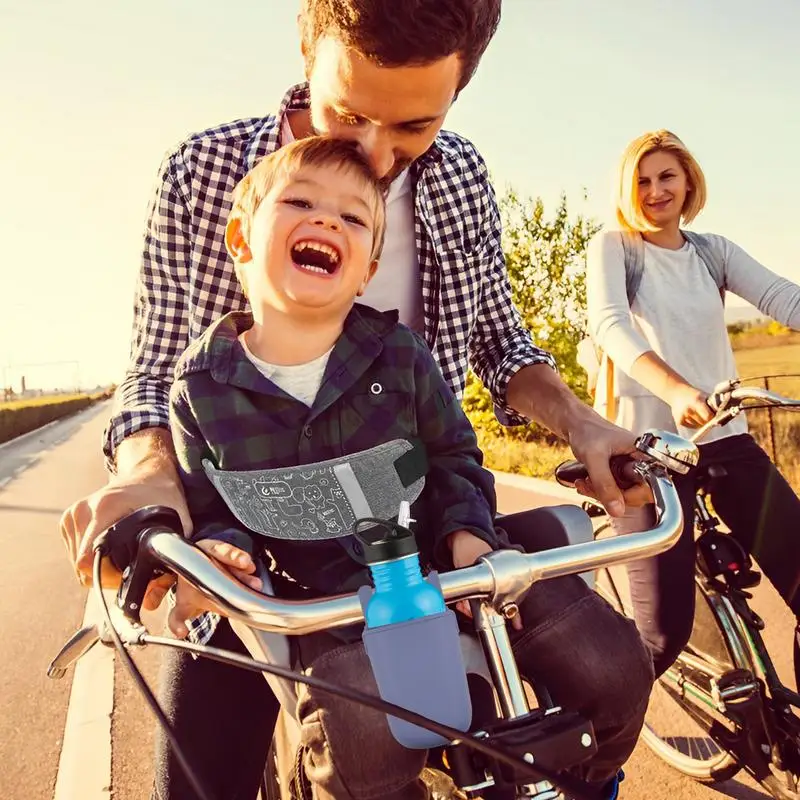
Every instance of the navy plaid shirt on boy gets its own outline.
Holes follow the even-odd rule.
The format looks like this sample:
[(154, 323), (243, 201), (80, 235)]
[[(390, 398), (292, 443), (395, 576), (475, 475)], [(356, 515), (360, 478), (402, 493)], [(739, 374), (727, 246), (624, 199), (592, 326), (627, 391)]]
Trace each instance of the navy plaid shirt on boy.
[[(195, 529), (193, 539), (218, 538), (241, 545), (242, 525), (237, 522), (203, 470), (202, 459), (209, 459), (219, 469), (234, 471), (281, 468), (313, 463), (361, 452), (393, 439), (418, 439), (425, 447), (428, 464), (425, 487), (413, 510), (422, 560), (439, 568), (453, 568), (446, 536), (458, 530), (468, 530), (495, 547), (498, 543), (493, 523), (496, 507), (493, 476), (481, 466), (482, 458), (473, 429), (421, 338), (397, 321), (397, 312), (380, 312), (357, 304), (346, 319), (344, 330), (331, 353), (318, 394), (310, 408), (264, 377), (248, 358), (237, 336), (253, 325), (250, 313), (231, 313), (210, 328), (179, 360), (171, 393), (170, 419), (181, 476)], [(268, 549), (276, 571), (318, 596), (355, 589), (350, 582), (362, 575), (363, 569), (337, 541), (291, 541), (253, 536)], [(207, 614), (190, 621), (190, 638), (206, 642), (215, 628), (217, 615)]]
[[(248, 308), (224, 245), (224, 231), (234, 186), (259, 159), (278, 148), (282, 120), (288, 111), (309, 108), (309, 87), (304, 83), (288, 91), (276, 116), (236, 121), (193, 135), (168, 154), (162, 164), (159, 183), (150, 205), (134, 313), (134, 326), (129, 367), (116, 395), (115, 411), (106, 430), (104, 450), (112, 470), (115, 447), (128, 435), (146, 427), (168, 427), (168, 396), (176, 361), (192, 340), (228, 311)], [(425, 339), (447, 383), (459, 399), (463, 392), (469, 362), (510, 425), (526, 422), (505, 403), (509, 379), (523, 366), (544, 363), (556, 368), (551, 355), (534, 346), (512, 301), (500, 239), (501, 226), (495, 197), (484, 162), (471, 143), (453, 133), (441, 131), (430, 150), (412, 165), (416, 240), (419, 257), (425, 317)]]

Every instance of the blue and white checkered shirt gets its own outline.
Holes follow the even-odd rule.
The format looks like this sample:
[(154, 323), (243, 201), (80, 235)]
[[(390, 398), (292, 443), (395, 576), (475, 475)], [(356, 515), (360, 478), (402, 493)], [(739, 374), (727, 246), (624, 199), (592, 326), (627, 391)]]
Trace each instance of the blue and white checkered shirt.
[[(130, 363), (116, 396), (114, 411), (106, 430), (104, 450), (112, 470), (115, 446), (137, 430), (169, 426), (168, 399), (174, 368), (183, 350), (215, 320), (230, 311), (248, 308), (223, 241), (233, 188), (258, 160), (280, 147), (280, 131), (286, 112), (309, 108), (309, 88), (303, 83), (288, 90), (276, 115), (235, 121), (190, 136), (165, 156), (148, 213), (141, 270), (136, 293)], [(556, 368), (552, 356), (535, 346), (513, 302), (501, 244), (501, 224), (496, 200), (484, 161), (470, 142), (451, 132), (441, 131), (430, 149), (412, 165), (416, 239), (422, 283), (425, 338), (440, 369), (456, 396), (461, 399), (470, 365), (491, 394), (506, 424), (521, 424), (527, 421), (506, 404), (506, 389), (511, 378), (523, 366), (544, 363)]]

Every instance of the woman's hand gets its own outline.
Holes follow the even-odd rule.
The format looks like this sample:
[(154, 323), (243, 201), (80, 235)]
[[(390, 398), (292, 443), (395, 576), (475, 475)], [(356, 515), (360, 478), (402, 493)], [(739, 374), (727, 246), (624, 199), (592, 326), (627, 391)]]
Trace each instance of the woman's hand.
[(675, 421), (679, 425), (690, 428), (698, 428), (713, 418), (714, 413), (707, 403), (709, 394), (687, 384), (681, 384), (670, 392), (668, 401)]

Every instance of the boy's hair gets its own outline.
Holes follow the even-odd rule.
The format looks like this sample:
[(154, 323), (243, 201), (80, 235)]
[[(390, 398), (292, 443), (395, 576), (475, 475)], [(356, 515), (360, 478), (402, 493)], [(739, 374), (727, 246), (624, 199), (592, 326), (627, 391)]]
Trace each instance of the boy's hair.
[(638, 232), (653, 232), (658, 230), (645, 216), (639, 197), (639, 164), (646, 155), (659, 151), (671, 153), (678, 159), (687, 176), (688, 188), (687, 196), (681, 214), (683, 222), (688, 224), (698, 215), (705, 205), (707, 196), (705, 177), (698, 163), (684, 144), (675, 134), (667, 130), (662, 129), (654, 132), (648, 132), (631, 142), (625, 150), (619, 166), (616, 205), (617, 220), (623, 229)]
[(324, 35), (332, 36), (380, 66), (426, 65), (457, 53), (461, 59), (462, 71), (457, 93), (468, 84), (499, 24), (501, 12), (501, 0), (302, 0), (299, 22), (306, 53), (307, 70), (313, 65), (316, 43)]
[(373, 213), (373, 244), (370, 260), (377, 260), (380, 256), (385, 237), (386, 217), (385, 201), (379, 180), (355, 142), (320, 136), (313, 136), (295, 141), (262, 158), (236, 186), (233, 192), (233, 204), (229, 218), (240, 218), (244, 239), (249, 241), (252, 220), (260, 204), (280, 176), (290, 175), (305, 167), (327, 167), (348, 171), (360, 178), (369, 195), (368, 202)]

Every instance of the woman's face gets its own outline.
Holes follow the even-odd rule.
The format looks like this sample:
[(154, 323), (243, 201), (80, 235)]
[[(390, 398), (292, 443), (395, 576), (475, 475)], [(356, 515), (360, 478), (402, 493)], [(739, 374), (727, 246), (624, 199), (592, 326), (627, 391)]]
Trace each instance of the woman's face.
[(652, 224), (661, 229), (679, 225), (681, 217), (688, 195), (691, 190), (685, 170), (676, 156), (664, 150), (649, 153), (640, 160), (638, 172), (638, 198), (645, 216)]

